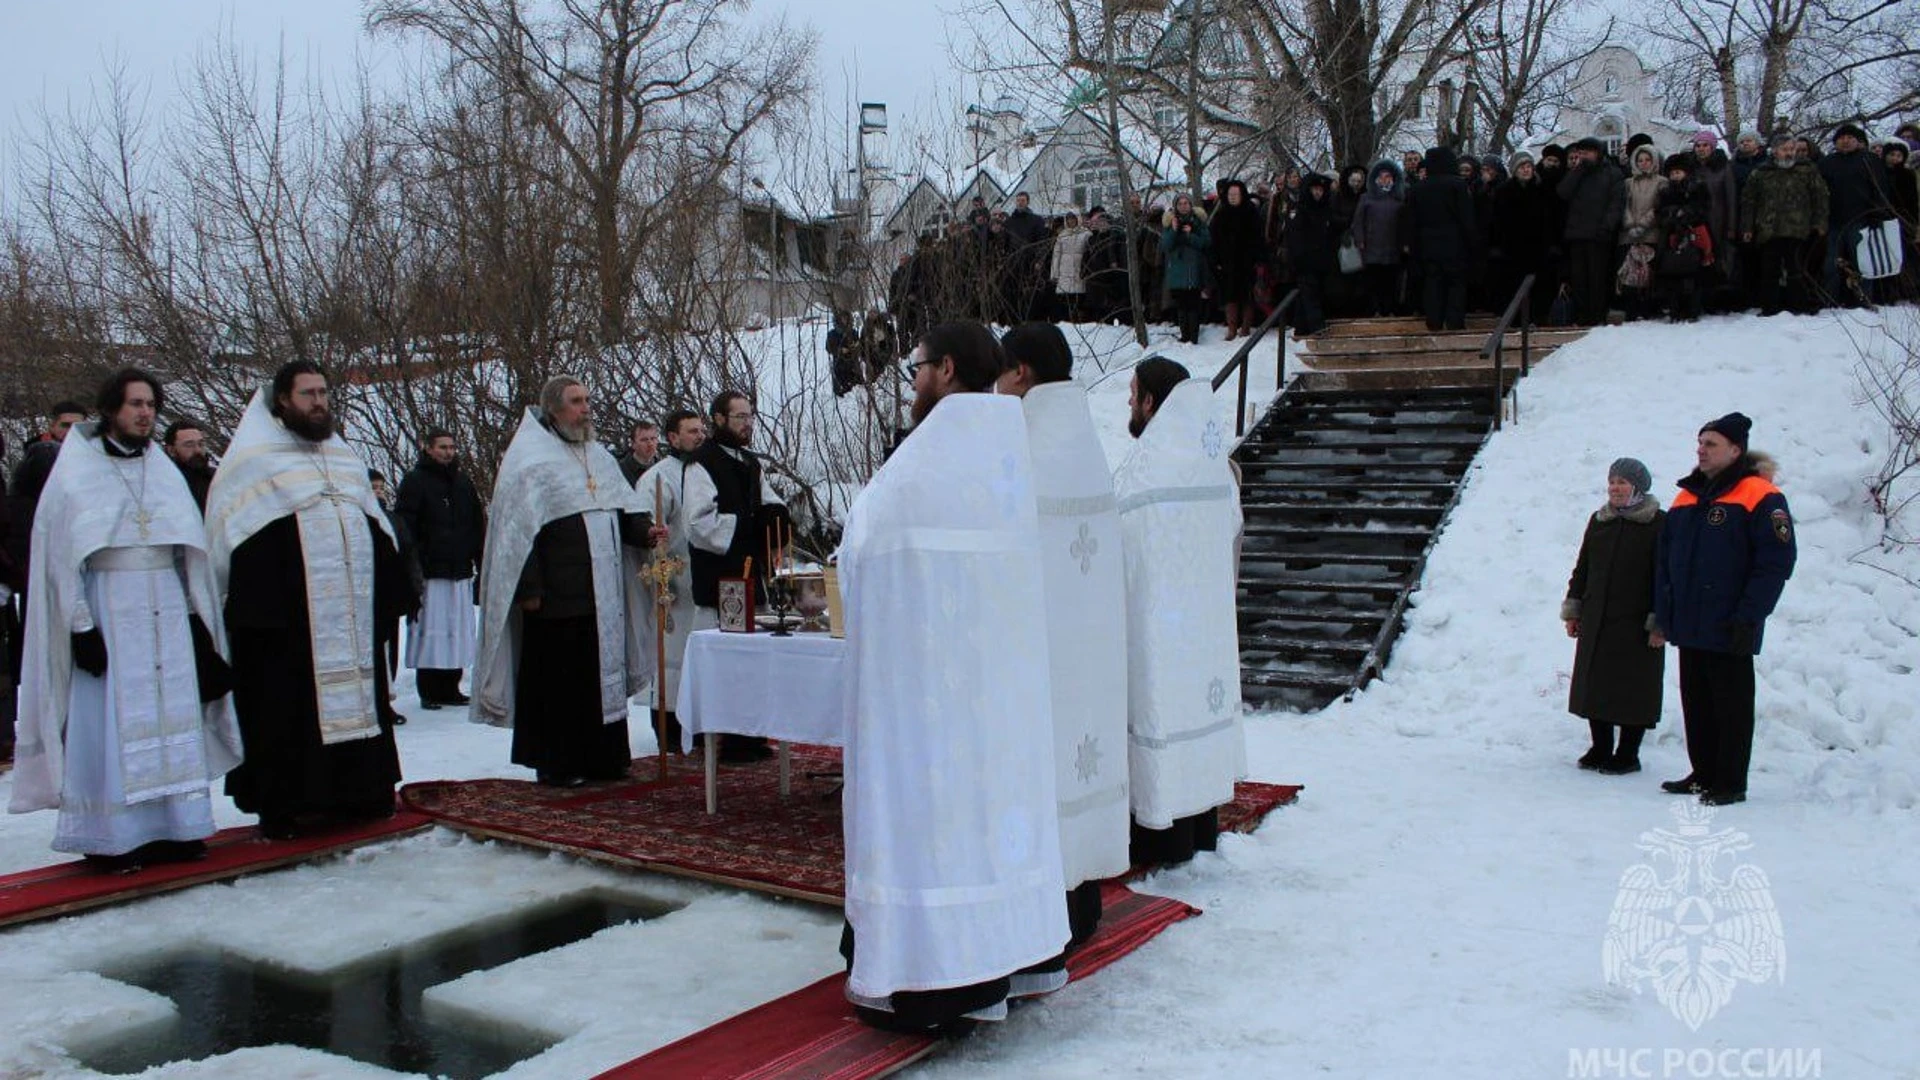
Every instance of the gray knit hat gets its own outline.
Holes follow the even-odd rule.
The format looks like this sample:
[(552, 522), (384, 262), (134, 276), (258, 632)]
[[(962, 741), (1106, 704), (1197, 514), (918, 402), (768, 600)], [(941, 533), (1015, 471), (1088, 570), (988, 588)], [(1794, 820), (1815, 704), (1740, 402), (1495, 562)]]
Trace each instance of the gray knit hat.
[(1624, 480), (1632, 486), (1636, 495), (1645, 495), (1650, 489), (1652, 480), (1648, 467), (1637, 459), (1624, 457), (1613, 462), (1608, 471), (1609, 480), (1616, 478)]
[(1508, 166), (1509, 172), (1517, 172), (1521, 164), (1535, 164), (1535, 157), (1525, 150), (1514, 153), (1509, 159)]

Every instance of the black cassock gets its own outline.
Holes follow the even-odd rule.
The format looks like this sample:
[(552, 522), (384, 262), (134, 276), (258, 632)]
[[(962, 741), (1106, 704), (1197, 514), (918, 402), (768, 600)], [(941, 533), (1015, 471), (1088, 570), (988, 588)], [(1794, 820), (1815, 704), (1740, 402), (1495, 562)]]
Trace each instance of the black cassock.
[[(305, 567), (296, 518), (289, 514), (262, 529), (236, 548), (231, 563), (225, 616), (231, 645), (235, 711), (245, 750), (244, 762), (226, 776), (226, 791), (242, 811), (285, 822), (303, 814), (355, 818), (389, 816), (393, 810), (393, 789), (402, 777), (391, 727), (383, 717), (377, 736), (328, 745), (321, 742), (310, 635)], [(390, 627), (402, 612), (409, 588), (404, 566), (387, 535), (369, 518), (374, 554), (374, 608), (376, 628)], [(386, 631), (378, 628), (367, 663), (374, 668), (377, 701), (386, 701), (387, 676), (380, 658)]]
[[(539, 610), (521, 612), (521, 639), (516, 680), (511, 760), (547, 777), (610, 780), (625, 776), (631, 759), (627, 721), (606, 722), (601, 698), (599, 629), (593, 591), (592, 556), (583, 515), (573, 514), (547, 523), (538, 533), (516, 589), (516, 603), (538, 598)], [(620, 513), (620, 537), (626, 546), (646, 548), (651, 520), (649, 514)]]

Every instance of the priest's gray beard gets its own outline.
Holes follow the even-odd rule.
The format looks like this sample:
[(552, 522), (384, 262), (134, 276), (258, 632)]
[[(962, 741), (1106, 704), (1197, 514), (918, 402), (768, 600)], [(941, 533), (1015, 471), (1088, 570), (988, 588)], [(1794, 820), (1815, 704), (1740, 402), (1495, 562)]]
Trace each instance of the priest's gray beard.
[(591, 421), (586, 421), (576, 424), (565, 424), (555, 421), (552, 429), (567, 443), (582, 444), (594, 440), (597, 436), (597, 432)]

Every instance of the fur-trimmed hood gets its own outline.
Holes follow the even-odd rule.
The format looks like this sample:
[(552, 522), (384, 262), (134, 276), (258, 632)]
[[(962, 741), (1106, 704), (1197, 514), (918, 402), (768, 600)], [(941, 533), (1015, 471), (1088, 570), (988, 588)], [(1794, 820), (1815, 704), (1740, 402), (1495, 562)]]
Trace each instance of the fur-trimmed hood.
[[(1162, 228), (1175, 228), (1178, 216), (1176, 210), (1169, 208), (1162, 215)], [(1195, 204), (1192, 210), (1192, 217), (1198, 224), (1206, 224), (1209, 219), (1207, 212), (1202, 206)]]

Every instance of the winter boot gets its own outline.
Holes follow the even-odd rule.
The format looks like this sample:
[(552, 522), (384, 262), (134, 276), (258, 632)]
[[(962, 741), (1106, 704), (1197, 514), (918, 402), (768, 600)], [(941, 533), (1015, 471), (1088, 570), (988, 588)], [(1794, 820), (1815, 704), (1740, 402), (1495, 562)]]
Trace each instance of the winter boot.
[(1619, 734), (1619, 743), (1613, 754), (1597, 770), (1607, 775), (1625, 775), (1638, 772), (1642, 769), (1638, 757), (1638, 751), (1646, 730), (1638, 727), (1621, 727)]
[(1612, 758), (1614, 746), (1614, 726), (1602, 722), (1589, 720), (1592, 745), (1588, 752), (1578, 759), (1577, 764), (1582, 770), (1599, 771)]

